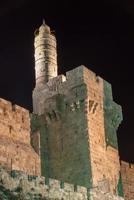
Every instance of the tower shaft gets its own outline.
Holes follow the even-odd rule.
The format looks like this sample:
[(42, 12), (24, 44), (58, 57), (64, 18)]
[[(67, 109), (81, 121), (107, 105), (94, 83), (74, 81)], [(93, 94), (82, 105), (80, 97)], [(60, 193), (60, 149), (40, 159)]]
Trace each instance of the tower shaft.
[(39, 87), (43, 85), (49, 81), (49, 79), (50, 79), (57, 76), (57, 60), (56, 43), (56, 39), (55, 37), (50, 30), (49, 26), (45, 25), (47, 24), (42, 24), (42, 26), (36, 31), (35, 36), (34, 46), (35, 48), (35, 63), (36, 81), (36, 87)]

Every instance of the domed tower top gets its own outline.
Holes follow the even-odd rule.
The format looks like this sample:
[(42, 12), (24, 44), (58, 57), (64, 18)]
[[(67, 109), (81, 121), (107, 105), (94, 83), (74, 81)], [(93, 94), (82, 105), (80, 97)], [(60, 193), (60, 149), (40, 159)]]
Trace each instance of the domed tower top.
[(43, 22), (39, 29), (39, 32), (44, 32), (50, 34), (51, 34), (51, 32), (50, 27), (46, 24), (44, 19), (43, 18)]
[(51, 31), (49, 26), (45, 23), (45, 20), (43, 20), (43, 22), (41, 26), (35, 32), (35, 40), (34, 44), (35, 50), (35, 63), (36, 81), (36, 87), (39, 87), (47, 83), (49, 80), (50, 79), (57, 76), (57, 53), (56, 46), (57, 46), (55, 37)]

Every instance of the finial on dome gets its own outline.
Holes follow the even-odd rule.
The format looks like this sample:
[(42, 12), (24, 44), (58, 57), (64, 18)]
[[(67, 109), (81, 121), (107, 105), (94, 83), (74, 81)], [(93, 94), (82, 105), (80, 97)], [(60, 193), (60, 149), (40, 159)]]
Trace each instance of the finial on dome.
[(44, 18), (43, 21), (43, 25), (46, 25), (45, 20)]
[(44, 19), (43, 18), (42, 24), (39, 28), (39, 32), (50, 33), (51, 33), (50, 28), (46, 23)]

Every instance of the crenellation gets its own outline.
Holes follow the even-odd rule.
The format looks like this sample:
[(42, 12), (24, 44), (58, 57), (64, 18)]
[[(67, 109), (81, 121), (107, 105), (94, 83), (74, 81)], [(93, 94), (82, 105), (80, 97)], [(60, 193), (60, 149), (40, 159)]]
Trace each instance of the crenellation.
[[(74, 185), (66, 183), (64, 183), (64, 187), (62, 188), (61, 189), (60, 181), (53, 179), (49, 179), (49, 185), (45, 183), (45, 178), (43, 177), (32, 177), (32, 175), (30, 180), (29, 177), (24, 174), (23, 175), (20, 171), (18, 176), (15, 175), (19, 172), (18, 171), (13, 171), (14, 175), (15, 176), (11, 176), (4, 170), (3, 169), (1, 174), (0, 172), (0, 180), (2, 180), (4, 187), (6, 187), (8, 189), (13, 190), (14, 188), (21, 187), (23, 192), (25, 193), (32, 192), (36, 194), (37, 192), (41, 193), (44, 197), (49, 196), (49, 197), (52, 196), (52, 199), (55, 195), (59, 195), (56, 197), (59, 198), (59, 196), (64, 197), (65, 193), (68, 197), (69, 194), (72, 194), (72, 197), (77, 196), (81, 196), (83, 197), (83, 194), (86, 198), (84, 199), (87, 199), (87, 189), (83, 187), (78, 187), (77, 191), (74, 191)], [(83, 200), (83, 198), (82, 198), (79, 199)]]
[(55, 190), (57, 188), (58, 189), (62, 188), (61, 187), (60, 181), (50, 178), (49, 179), (49, 186), (51, 187), (55, 187)]
[[(0, 110), (4, 110), (0, 115), (0, 145), (0, 164), (7, 168), (9, 170), (15, 169), (18, 170), (24, 171), (30, 174), (32, 173), (35, 174), (40, 174), (40, 169), (39, 164), (40, 166), (40, 160), (32, 148), (30, 144), (30, 124), (29, 111), (17, 105), (13, 105), (9, 102), (5, 100), (1, 99), (0, 100)], [(27, 165), (28, 160), (29, 161), (29, 165)]]
[(90, 199), (95, 200), (96, 194), (98, 198), (98, 200), (103, 199), (108, 200), (112, 199), (113, 200), (123, 200), (122, 198), (118, 198), (110, 193), (101, 191), (99, 188), (94, 188), (90, 189), (90, 190), (84, 187), (78, 186), (77, 185), (77, 189), (73, 184), (64, 183), (64, 187), (60, 188), (60, 182), (56, 180), (52, 179), (49, 179), (49, 185), (46, 185), (44, 181), (44, 177), (33, 177), (33, 178), (29, 180), (29, 177), (24, 174), (20, 172), (19, 171), (19, 176), (16, 176), (17, 173), (18, 175), (18, 171), (13, 171), (14, 176), (12, 176), (4, 170), (2, 170), (2, 174), (0, 171), (0, 179), (1, 181), (2, 179), (5, 190), (10, 190), (10, 192), (15, 191), (16, 189), (16, 194), (20, 192), (17, 192), (17, 188), (20, 188), (22, 193), (27, 200), (29, 194), (33, 197), (36, 195), (37, 198), (38, 194), (44, 198), (61, 200), (65, 199), (65, 200), (69, 199), (78, 200), (86, 200)]
[(64, 190), (68, 192), (74, 192), (74, 185), (73, 184), (65, 183), (64, 184)]
[(124, 161), (121, 161), (121, 174), (123, 186), (125, 199), (128, 200), (132, 200), (134, 197), (134, 189), (133, 191), (134, 185), (134, 164), (128, 163)]
[(4, 105), (7, 109), (8, 107), (8, 110), (11, 110), (12, 108), (12, 103), (4, 99), (0, 98), (0, 103), (3, 108)]

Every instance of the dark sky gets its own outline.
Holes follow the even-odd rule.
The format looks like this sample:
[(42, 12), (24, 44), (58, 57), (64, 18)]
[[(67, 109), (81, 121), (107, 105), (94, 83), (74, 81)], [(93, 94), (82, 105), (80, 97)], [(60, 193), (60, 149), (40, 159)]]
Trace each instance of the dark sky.
[(124, 120), (118, 131), (119, 146), (121, 159), (134, 163), (134, 135), (133, 127), (134, 105), (134, 96), (133, 92), (134, 78), (133, 72), (134, 62), (134, 5), (132, 0), (121, 1), (117, 0), (102, 0), (82, 1), (61, 1), (54, 1), (40, 0), (36, 1), (26, 0), (6, 0), (0, 3), (0, 97), (4, 98), (31, 110), (32, 112), (32, 91), (34, 87), (34, 50), (33, 46), (34, 34), (35, 29), (41, 25), (43, 16), (49, 26), (55, 30), (58, 44), (58, 53), (59, 73), (63, 73), (80, 65), (83, 64), (88, 67), (103, 78), (112, 84), (114, 100), (119, 104), (122, 105)]

